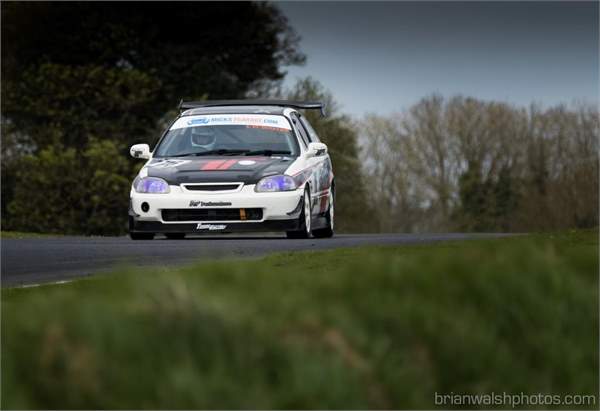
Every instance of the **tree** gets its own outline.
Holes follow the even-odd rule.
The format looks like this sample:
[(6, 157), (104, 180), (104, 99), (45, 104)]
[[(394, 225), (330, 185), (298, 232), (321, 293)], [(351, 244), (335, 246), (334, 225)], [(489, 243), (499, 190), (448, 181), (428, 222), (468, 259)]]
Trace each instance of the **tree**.
[(463, 230), (468, 231), (528, 231), (597, 226), (599, 166), (598, 156), (599, 114), (591, 105), (579, 104), (569, 107), (561, 105), (543, 110), (533, 105), (529, 111), (497, 102), (487, 102), (467, 97), (457, 96), (447, 99), (434, 95), (422, 100), (405, 113), (388, 117), (367, 116), (361, 123), (361, 136), (366, 155), (365, 170), (373, 195), (377, 198), (378, 214), (396, 230), (411, 231)]
[(409, 164), (406, 135), (402, 133), (396, 117), (385, 117), (369, 114), (360, 123), (360, 134), (363, 153), (366, 158), (362, 163), (369, 190), (369, 194), (375, 204), (379, 222), (378, 231), (391, 231), (412, 232), (424, 229), (422, 222), (422, 211), (419, 205), (425, 198), (422, 188), (417, 182), (411, 172)]
[(302, 63), (305, 58), (298, 50), (299, 38), (276, 7), (272, 4), (255, 2), (159, 3), (142, 4), (135, 2), (103, 3), (74, 2), (70, 3), (7, 3), (2, 6), (2, 53), (3, 61), (2, 72), (4, 82), (16, 79), (28, 68), (46, 62), (70, 66), (126, 67), (141, 71), (158, 79), (162, 83), (161, 94), (156, 101), (163, 111), (183, 97), (197, 97), (207, 92), (211, 98), (242, 96), (254, 81), (266, 79), (278, 80), (283, 77), (282, 66)]
[(3, 88), (3, 116), (7, 117), (25, 138), (23, 142), (35, 152), (59, 144), (79, 150), (86, 146), (91, 136), (114, 140), (122, 148), (140, 140), (148, 140), (156, 130), (155, 122), (160, 114), (154, 105), (154, 101), (159, 93), (161, 83), (151, 76), (135, 69), (113, 68), (92, 65), (80, 66), (73, 66), (48, 63), (43, 63), (38, 66), (32, 66), (23, 73), (19, 81), (9, 82)]
[[(257, 84), (267, 85), (283, 78), (285, 65), (303, 63), (305, 57), (298, 49), (299, 38), (276, 7), (269, 3), (248, 2), (238, 3), (95, 3), (91, 2), (49, 3), (14, 2), (2, 4), (2, 113), (2, 220), (4, 227), (23, 230), (96, 233), (119, 233), (123, 231), (120, 220), (126, 214), (129, 183), (125, 184), (132, 173), (132, 166), (125, 162), (129, 145), (135, 142), (154, 142), (165, 125), (165, 116), (183, 98), (241, 98)], [(48, 190), (48, 206), (36, 209), (37, 216), (32, 217), (32, 203), (27, 201), (28, 178), (37, 182), (39, 189)], [(44, 175), (50, 169), (59, 176)], [(54, 219), (50, 212), (61, 212)], [(64, 197), (56, 197), (56, 193), (65, 193)]]
[(404, 116), (401, 123), (402, 131), (408, 141), (404, 147), (407, 152), (407, 160), (413, 174), (419, 178), (419, 183), (433, 194), (430, 199), (432, 208), (438, 209), (441, 221), (448, 222), (454, 199), (452, 195), (455, 191), (456, 179), (459, 163), (452, 157), (456, 154), (454, 138), (448, 134), (448, 127), (443, 98), (437, 94), (423, 99), (411, 108), (408, 115)]
[(145, 141), (155, 125), (153, 121), (175, 105), (182, 98), (228, 98), (241, 97), (257, 82), (280, 80), (284, 74), (280, 67), (290, 64), (301, 64), (305, 57), (297, 50), (299, 39), (275, 6), (265, 3), (178, 3), (176, 7), (168, 3), (81, 3), (8, 3), (2, 6), (2, 96), (3, 102), (2, 115), (9, 118), (17, 127), (30, 133), (37, 150), (55, 142), (39, 136), (47, 134), (49, 126), (63, 130), (70, 140), (66, 144), (84, 146), (88, 128), (96, 129), (109, 127), (123, 131), (101, 137), (120, 139), (124, 135)]

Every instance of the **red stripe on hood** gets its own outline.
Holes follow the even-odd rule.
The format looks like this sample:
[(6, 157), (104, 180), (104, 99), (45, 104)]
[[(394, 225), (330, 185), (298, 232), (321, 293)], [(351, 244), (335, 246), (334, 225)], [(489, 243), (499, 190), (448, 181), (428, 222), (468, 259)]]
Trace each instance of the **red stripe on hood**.
[(201, 169), (202, 170), (216, 170), (226, 161), (222, 160), (211, 160), (213, 161), (209, 161), (202, 166)]
[(224, 170), (228, 169), (232, 166), (237, 163), (238, 160), (227, 160), (216, 169), (220, 170)]

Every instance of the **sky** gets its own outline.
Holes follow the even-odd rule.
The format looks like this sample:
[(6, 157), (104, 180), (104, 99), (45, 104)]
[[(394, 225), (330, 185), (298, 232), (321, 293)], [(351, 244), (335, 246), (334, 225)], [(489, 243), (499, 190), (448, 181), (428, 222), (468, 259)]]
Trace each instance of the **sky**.
[(343, 112), (358, 116), (368, 113), (387, 114), (404, 110), (424, 97), (436, 93), (448, 96), (459, 94), (490, 100), (498, 100), (520, 105), (536, 102), (546, 106), (583, 100), (598, 105), (599, 93), (599, 2), (593, 2), (365, 2), (285, 2), (277, 4), (301, 38), (300, 47), (307, 57), (306, 65), (288, 67), (284, 85), (291, 86), (298, 77), (312, 76), (333, 93)]

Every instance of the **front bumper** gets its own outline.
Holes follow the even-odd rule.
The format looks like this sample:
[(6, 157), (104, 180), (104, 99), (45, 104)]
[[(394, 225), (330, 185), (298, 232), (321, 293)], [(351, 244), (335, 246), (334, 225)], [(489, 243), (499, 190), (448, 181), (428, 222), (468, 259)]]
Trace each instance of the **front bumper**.
[[(170, 186), (170, 194), (144, 194), (131, 191), (131, 197), (129, 215), (129, 228), (131, 232), (166, 233), (202, 233), (272, 231), (290, 231), (299, 229), (299, 218), (303, 193), (303, 189), (285, 192), (265, 193), (256, 193), (253, 185), (248, 185), (235, 192), (189, 192), (177, 186)], [(211, 204), (209, 208), (230, 209), (249, 209), (258, 208), (262, 209), (262, 216), (261, 220), (241, 221), (237, 220), (165, 221), (162, 215), (162, 211), (168, 209), (202, 209), (204, 204)], [(214, 206), (214, 204), (227, 204), (222, 206)], [(146, 202), (146, 212), (142, 206)]]
[(261, 222), (248, 222), (242, 223), (238, 222), (232, 223), (173, 223), (167, 224), (156, 221), (140, 221), (130, 216), (130, 232), (151, 233), (185, 233), (208, 234), (223, 233), (246, 232), (267, 232), (294, 231), (299, 229), (299, 219), (287, 220), (268, 220)]

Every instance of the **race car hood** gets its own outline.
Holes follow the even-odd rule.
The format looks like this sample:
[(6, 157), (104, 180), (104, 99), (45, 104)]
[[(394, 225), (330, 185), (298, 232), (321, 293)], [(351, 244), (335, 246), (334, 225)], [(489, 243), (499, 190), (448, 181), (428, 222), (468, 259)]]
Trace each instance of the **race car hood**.
[(271, 157), (263, 156), (257, 157), (235, 156), (218, 156), (220, 157), (184, 158), (154, 158), (146, 166), (148, 177), (159, 177), (167, 181), (171, 185), (177, 185), (186, 183), (235, 182), (242, 182), (246, 184), (255, 184), (262, 178), (269, 175), (283, 174), (295, 159), (288, 157)]

